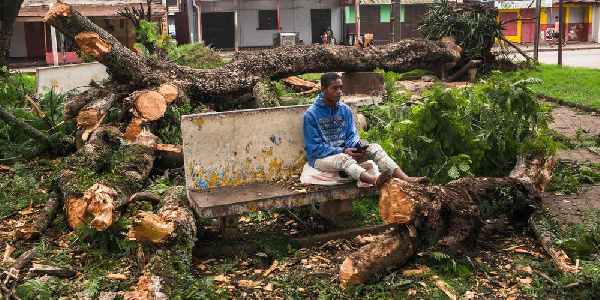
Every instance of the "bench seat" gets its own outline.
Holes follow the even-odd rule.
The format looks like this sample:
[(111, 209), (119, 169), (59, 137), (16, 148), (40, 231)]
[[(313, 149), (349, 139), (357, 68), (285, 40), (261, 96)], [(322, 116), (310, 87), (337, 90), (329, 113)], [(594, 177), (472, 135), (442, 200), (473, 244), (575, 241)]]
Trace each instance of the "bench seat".
[[(323, 204), (319, 207), (321, 215), (331, 220), (337, 218), (336, 213), (351, 210), (351, 199), (361, 196), (373, 195), (377, 193), (376, 188), (358, 188), (355, 182), (343, 185), (328, 187), (321, 186), (308, 188), (306, 192), (295, 190), (291, 187), (300, 185), (297, 181), (306, 161), (302, 128), (303, 115), (309, 105), (292, 106), (207, 113), (182, 116), (182, 130), (185, 174), (188, 199), (191, 206), (200, 217), (222, 217), (233, 216), (256, 211), (299, 206), (319, 202)], [(356, 116), (356, 105), (350, 105), (352, 111)]]
[(346, 200), (364, 196), (374, 195), (378, 192), (374, 187), (366, 188), (358, 188), (355, 182), (342, 185), (332, 186), (310, 191), (300, 192), (282, 184), (261, 182), (256, 182), (237, 186), (228, 186), (219, 188), (189, 191), (188, 196), (191, 204), (198, 215), (203, 218), (237, 215), (251, 212), (293, 207), (332, 200)]

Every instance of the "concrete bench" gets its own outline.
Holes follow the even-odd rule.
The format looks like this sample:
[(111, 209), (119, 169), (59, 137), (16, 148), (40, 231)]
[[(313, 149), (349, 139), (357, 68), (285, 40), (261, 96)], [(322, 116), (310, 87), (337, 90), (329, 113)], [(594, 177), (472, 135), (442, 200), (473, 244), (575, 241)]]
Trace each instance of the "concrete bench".
[[(335, 223), (339, 212), (349, 212), (352, 203), (348, 200), (361, 196), (373, 195), (377, 192), (375, 188), (358, 188), (355, 183), (330, 187), (325, 187), (312, 191), (297, 191), (290, 186), (289, 181), (297, 180), (306, 161), (302, 128), (302, 118), (309, 105), (244, 110), (216, 113), (206, 113), (183, 116), (181, 120), (186, 184), (189, 202), (199, 217), (220, 217), (221, 227), (237, 227), (237, 218), (222, 218), (228, 216), (236, 216), (244, 213), (288, 207), (293, 207), (320, 202), (320, 213)], [(351, 106), (355, 116), (357, 107)]]

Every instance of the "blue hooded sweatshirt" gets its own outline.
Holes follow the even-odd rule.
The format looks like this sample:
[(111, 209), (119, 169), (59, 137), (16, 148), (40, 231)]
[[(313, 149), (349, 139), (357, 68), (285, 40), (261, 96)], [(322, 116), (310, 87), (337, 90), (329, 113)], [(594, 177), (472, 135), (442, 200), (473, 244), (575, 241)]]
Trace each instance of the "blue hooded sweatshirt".
[(359, 138), (357, 130), (354, 123), (351, 109), (344, 103), (337, 102), (334, 107), (328, 107), (323, 101), (323, 94), (320, 94), (313, 105), (305, 112), (303, 120), (303, 132), (305, 144), (305, 150), (310, 166), (314, 167), (314, 163), (316, 159), (342, 153), (344, 148), (354, 148)]

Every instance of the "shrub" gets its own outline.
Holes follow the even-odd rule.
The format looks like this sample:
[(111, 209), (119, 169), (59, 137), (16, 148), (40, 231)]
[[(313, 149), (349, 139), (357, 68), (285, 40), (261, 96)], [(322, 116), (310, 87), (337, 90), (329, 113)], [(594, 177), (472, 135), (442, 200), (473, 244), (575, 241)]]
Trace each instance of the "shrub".
[(402, 98), (394, 98), (389, 102), (372, 110), (367, 116), (372, 128), (364, 134), (365, 138), (378, 143), (398, 162), (407, 174), (427, 175), (440, 183), (466, 176), (505, 176), (513, 168), (519, 154), (526, 155), (543, 155), (554, 152), (556, 148), (555, 143), (547, 136), (550, 106), (537, 102), (534, 93), (527, 87), (536, 80), (528, 80), (509, 82), (497, 75), (470, 87), (455, 89), (443, 89), (438, 86), (426, 94), (424, 99), (416, 104), (399, 103)]

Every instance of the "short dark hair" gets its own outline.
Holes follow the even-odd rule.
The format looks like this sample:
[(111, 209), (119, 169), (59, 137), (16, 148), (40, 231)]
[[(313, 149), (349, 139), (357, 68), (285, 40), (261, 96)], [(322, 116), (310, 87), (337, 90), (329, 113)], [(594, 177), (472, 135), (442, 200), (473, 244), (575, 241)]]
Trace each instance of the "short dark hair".
[(328, 87), (331, 82), (342, 78), (338, 73), (333, 72), (329, 72), (323, 74), (320, 79), (321, 87)]

